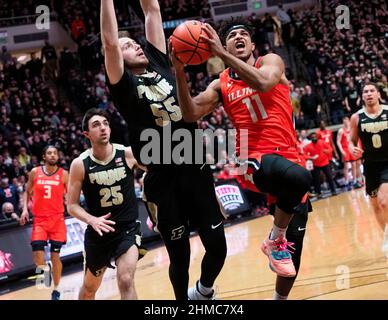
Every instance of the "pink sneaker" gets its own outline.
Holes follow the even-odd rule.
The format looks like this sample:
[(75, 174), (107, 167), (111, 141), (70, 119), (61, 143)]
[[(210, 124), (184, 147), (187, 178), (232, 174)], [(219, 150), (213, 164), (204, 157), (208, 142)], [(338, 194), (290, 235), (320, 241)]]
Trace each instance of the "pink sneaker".
[(263, 253), (267, 255), (269, 259), (269, 265), (272, 271), (273, 271), (280, 276), (285, 277), (293, 277), (297, 274), (291, 258), (290, 250), (286, 248), (289, 247), (295, 250), (295, 248), (291, 246), (295, 243), (287, 242), (284, 236), (280, 236), (274, 240), (270, 240), (269, 238), (265, 239), (262, 244), (261, 249)]

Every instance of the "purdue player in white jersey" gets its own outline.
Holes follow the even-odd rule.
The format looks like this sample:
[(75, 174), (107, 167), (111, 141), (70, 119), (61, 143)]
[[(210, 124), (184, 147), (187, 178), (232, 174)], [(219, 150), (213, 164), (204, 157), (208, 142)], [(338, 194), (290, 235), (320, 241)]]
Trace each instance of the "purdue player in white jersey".
[[(137, 260), (146, 253), (141, 246), (140, 224), (137, 220), (138, 214), (137, 202), (134, 190), (134, 178), (132, 170), (136, 163), (130, 148), (110, 143), (110, 135), (109, 116), (105, 111), (98, 109), (91, 109), (86, 112), (82, 123), (84, 134), (90, 141), (91, 147), (72, 162), (70, 169), (68, 210), (71, 215), (88, 224), (85, 234), (85, 272), (84, 281), (79, 295), (79, 299), (94, 299), (96, 292), (100, 285), (105, 271), (107, 267), (112, 267), (111, 260), (115, 261), (117, 268), (117, 275), (118, 285), (122, 299), (138, 299), (134, 285), (134, 276)], [(84, 193), (87, 211), (79, 205), (81, 189)]]
[[(388, 106), (379, 103), (380, 95), (377, 84), (369, 83), (363, 86), (362, 96), (365, 106), (356, 113), (352, 115), (351, 120), (350, 152), (356, 157), (362, 156), (364, 160), (364, 171), (366, 186), (366, 193), (370, 196), (372, 205), (378, 222), (384, 233), (384, 240), (382, 249), (388, 257)], [(360, 138), (363, 147), (361, 148), (356, 146)]]

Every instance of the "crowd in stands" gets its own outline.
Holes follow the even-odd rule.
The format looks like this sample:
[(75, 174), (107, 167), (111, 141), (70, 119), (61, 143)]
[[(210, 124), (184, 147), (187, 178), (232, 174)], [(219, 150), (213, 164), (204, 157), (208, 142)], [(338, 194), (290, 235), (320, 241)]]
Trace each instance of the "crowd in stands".
[[(98, 34), (99, 30), (99, 2), (64, 0), (54, 9), (60, 21), (78, 44), (78, 52), (72, 52), (66, 47), (56, 57), (48, 43), (41, 58), (31, 55), (31, 60), (23, 66), (3, 47), (0, 56), (1, 69), (0, 74), (0, 172), (2, 183), (0, 190), (0, 207), (6, 202), (13, 204), (13, 209), (7, 204), (4, 209), (10, 218), (10, 211), (18, 212), (20, 208), (20, 198), (27, 172), (40, 161), (43, 146), (49, 142), (58, 144), (61, 148), (61, 165), (68, 169), (71, 160), (88, 146), (81, 137), (80, 118), (85, 110), (92, 107), (104, 108), (112, 115), (112, 141), (128, 144), (126, 124), (116, 109), (107, 90), (103, 61)], [(257, 45), (256, 56), (276, 51), (278, 46), (292, 47), (300, 53), (304, 64), (297, 67), (305, 72), (301, 75), (290, 76), (291, 99), (294, 111), (296, 126), (305, 145), (312, 143), (313, 135), (308, 141), (306, 129), (317, 128), (324, 119), (328, 125), (341, 123), (344, 116), (353, 113), (361, 107), (361, 85), (370, 81), (378, 83), (383, 101), (388, 101), (388, 49), (387, 45), (388, 31), (388, 12), (383, 0), (372, 2), (360, 4), (353, 1), (346, 1), (351, 11), (349, 29), (337, 30), (334, 11), (338, 1), (324, 1), (312, 8), (305, 7), (301, 10), (285, 10), (280, 6), (275, 19), (267, 14), (263, 18), (253, 15), (249, 18), (255, 30), (254, 40)], [(186, 0), (164, 0), (160, 2), (164, 21), (192, 16), (210, 17), (210, 10), (207, 1)], [(225, 66), (220, 59), (211, 58), (205, 66), (187, 68), (186, 76), (193, 95), (203, 91)], [(215, 130), (219, 140), (225, 137), (226, 130), (233, 127), (221, 105), (212, 113), (199, 122), (199, 128)], [(133, 27), (134, 20), (124, 1), (117, 1), (117, 15), (120, 29), (129, 29), (131, 36), (141, 40), (140, 28)], [(220, 179), (230, 177), (222, 159), (208, 159), (214, 162), (212, 167)], [(68, 101), (58, 101), (58, 88), (48, 87), (48, 79), (54, 80), (58, 87), (67, 90)], [(9, 10), (20, 10), (17, 5), (10, 6), (4, 1), (0, 1), (0, 10), (10, 16)], [(326, 160), (315, 166), (327, 174)], [(22, 8), (23, 14), (31, 10), (33, 1)], [(337, 146), (330, 152), (334, 157), (328, 160), (336, 161)], [(3, 194), (12, 195), (13, 201), (4, 201)], [(332, 193), (336, 193), (327, 177)], [(74, 113), (75, 108), (80, 111), (81, 116)], [(141, 187), (137, 181), (137, 193)]]

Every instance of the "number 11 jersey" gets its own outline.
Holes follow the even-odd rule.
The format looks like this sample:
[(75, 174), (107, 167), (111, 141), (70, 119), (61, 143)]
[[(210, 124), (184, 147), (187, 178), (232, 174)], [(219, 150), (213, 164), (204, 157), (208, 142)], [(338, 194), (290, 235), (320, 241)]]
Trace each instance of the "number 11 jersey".
[[(225, 110), (237, 130), (237, 153), (239, 154), (242, 141), (248, 142), (248, 155), (259, 153), (263, 154), (274, 153), (279, 154), (287, 158), (295, 158), (297, 154), (296, 143), (296, 136), (293, 121), (289, 87), (283, 84), (277, 84), (267, 92), (263, 93), (253, 89), (238, 77), (230, 67), (220, 74), (221, 91)], [(246, 141), (241, 134), (242, 129), (247, 130), (248, 136)], [(255, 63), (255, 67), (259, 68), (260, 57)]]

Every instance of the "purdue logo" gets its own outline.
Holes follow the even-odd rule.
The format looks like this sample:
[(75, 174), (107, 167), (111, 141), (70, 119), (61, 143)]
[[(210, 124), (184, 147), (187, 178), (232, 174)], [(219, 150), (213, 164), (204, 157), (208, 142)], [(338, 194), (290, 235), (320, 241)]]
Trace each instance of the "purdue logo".
[(113, 169), (94, 173), (90, 173), (89, 176), (90, 181), (92, 184), (96, 183), (100, 185), (110, 186), (117, 182), (122, 180), (122, 179), (126, 178), (127, 174), (126, 175), (125, 167), (121, 167)]
[(171, 240), (177, 240), (181, 238), (185, 231), (185, 227), (183, 225), (177, 228), (172, 230), (172, 233)]
[(140, 85), (137, 87), (138, 93), (139, 98), (141, 98), (145, 95), (146, 98), (151, 101), (155, 102), (159, 102), (163, 101), (171, 94), (173, 87), (168, 83), (166, 79), (162, 78), (156, 85), (150, 85), (148, 86), (144, 85)]

